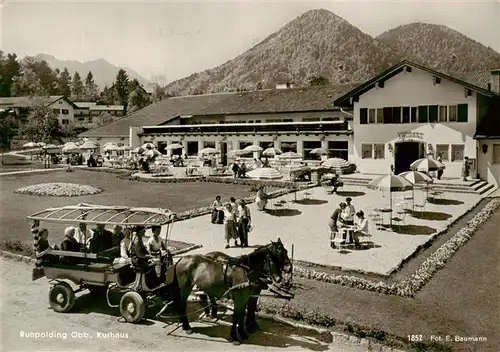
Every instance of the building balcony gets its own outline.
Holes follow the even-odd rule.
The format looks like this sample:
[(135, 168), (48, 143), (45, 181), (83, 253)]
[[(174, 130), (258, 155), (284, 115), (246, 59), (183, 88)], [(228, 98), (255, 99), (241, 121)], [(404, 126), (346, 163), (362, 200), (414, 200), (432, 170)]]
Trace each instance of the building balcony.
[(144, 126), (142, 135), (204, 135), (213, 134), (230, 135), (235, 134), (276, 135), (299, 134), (305, 135), (310, 134), (345, 134), (347, 135), (352, 134), (352, 130), (347, 122), (341, 121), (320, 121), (316, 122), (288, 122), (266, 123), (246, 123), (224, 124), (176, 125), (152, 126)]

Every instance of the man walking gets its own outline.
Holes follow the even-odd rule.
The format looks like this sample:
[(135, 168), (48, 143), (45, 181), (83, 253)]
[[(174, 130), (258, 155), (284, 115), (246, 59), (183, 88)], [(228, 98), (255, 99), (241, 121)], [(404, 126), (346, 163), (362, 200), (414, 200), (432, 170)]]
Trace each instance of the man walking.
[(240, 242), (240, 247), (248, 247), (248, 235), (251, 225), (251, 216), (250, 211), (248, 207), (243, 200), (239, 200), (238, 211), (238, 222)]

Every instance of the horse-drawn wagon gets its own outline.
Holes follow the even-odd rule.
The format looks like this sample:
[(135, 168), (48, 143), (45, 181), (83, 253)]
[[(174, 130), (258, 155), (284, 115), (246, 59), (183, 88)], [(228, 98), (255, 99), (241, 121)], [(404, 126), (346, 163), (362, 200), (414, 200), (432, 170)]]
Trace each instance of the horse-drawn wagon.
[[(219, 252), (182, 256), (174, 260), (174, 255), (179, 255), (181, 251), (173, 252), (165, 251), (160, 259), (162, 269), (160, 274), (154, 271), (159, 261), (145, 265), (138, 265), (136, 261), (124, 261), (119, 258), (119, 248), (115, 247), (92, 254), (82, 245), (83, 251), (71, 251), (48, 248), (43, 250), (40, 245), (40, 222), (59, 223), (70, 225), (117, 225), (129, 228), (133, 227), (137, 233), (144, 234), (144, 228), (165, 227), (167, 240), (172, 228), (172, 224), (175, 220), (175, 214), (167, 210), (156, 208), (148, 208), (78, 204), (79, 205), (50, 208), (27, 217), (33, 221), (32, 231), (36, 256), (36, 262), (32, 279), (36, 280), (45, 276), (50, 281), (49, 300), (50, 305), (56, 312), (69, 312), (75, 304), (76, 294), (85, 290), (105, 294), (109, 307), (119, 307), (121, 314), (127, 322), (136, 323), (144, 317), (147, 306), (162, 305), (157, 318), (171, 305), (176, 309), (184, 330), (189, 333), (191, 329), (187, 318), (186, 303), (195, 288), (195, 293), (205, 305), (202, 309), (207, 313), (210, 306), (212, 307), (212, 317), (216, 316), (220, 299), (227, 298), (234, 302), (231, 339), (236, 342), (245, 337), (243, 318), (247, 311), (247, 324), (253, 331), (256, 327), (255, 314), (257, 306), (257, 300), (262, 291), (277, 283), (273, 292), (280, 298), (290, 299), (294, 296), (282, 288), (282, 272), (292, 272), (291, 262), (281, 240), (257, 248), (254, 252), (235, 258)], [(118, 305), (112, 305), (109, 294), (114, 292), (119, 293), (121, 297)]]
[[(166, 226), (168, 237), (175, 214), (167, 210), (156, 208), (141, 208), (79, 204), (79, 205), (50, 208), (27, 217), (33, 221), (32, 230), (36, 255), (36, 262), (32, 279), (36, 280), (44, 276), (50, 280), (49, 302), (51, 307), (58, 312), (69, 312), (75, 304), (75, 294), (87, 289), (93, 292), (105, 292), (108, 303), (112, 307), (109, 298), (110, 291), (117, 291), (123, 293), (119, 305), (121, 313), (128, 322), (137, 322), (143, 318), (147, 303), (155, 298), (166, 284), (148, 276), (148, 271), (134, 266), (129, 262), (117, 260), (119, 256), (119, 247), (114, 247), (98, 253), (91, 253), (87, 250), (79, 251), (67, 251), (49, 248), (42, 252), (38, 250), (40, 241), (39, 230), (40, 222), (59, 223), (70, 225), (101, 225), (149, 228), (156, 226)], [(171, 264), (172, 256), (168, 252), (163, 259), (167, 266)]]

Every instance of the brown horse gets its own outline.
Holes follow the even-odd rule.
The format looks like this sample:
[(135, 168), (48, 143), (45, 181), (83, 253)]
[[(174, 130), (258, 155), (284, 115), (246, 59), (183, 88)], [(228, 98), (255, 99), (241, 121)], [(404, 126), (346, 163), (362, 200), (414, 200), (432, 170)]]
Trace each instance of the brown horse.
[[(245, 325), (247, 333), (252, 333), (260, 329), (256, 320), (257, 301), (262, 289), (268, 288), (263, 285), (262, 287), (252, 287), (251, 297), (248, 299)], [(290, 273), (292, 269), (292, 266), (286, 249), (283, 245), (279, 237), (277, 242), (271, 241), (270, 245), (260, 247), (260, 249), (265, 249), (269, 250), (270, 255), (277, 258), (273, 261), (276, 263), (282, 263), (282, 267), (278, 267), (281, 276), (281, 272)], [(257, 271), (261, 270), (261, 263), (251, 261), (248, 255), (244, 255), (239, 257), (233, 257), (221, 252), (211, 252), (204, 255), (216, 261), (223, 262), (230, 262), (236, 265), (241, 265), (248, 268), (253, 271)], [(209, 297), (210, 299), (212, 309), (211, 314), (211, 318), (216, 318), (218, 308), (213, 297)], [(207, 306), (207, 297), (203, 294), (201, 297), (201, 303), (203, 306)], [(210, 313), (208, 307), (205, 310), (207, 317)], [(277, 280), (281, 281), (281, 277)]]
[(291, 262), (285, 252), (279, 251), (274, 247), (279, 247), (278, 243), (283, 247), (280, 240), (267, 246), (260, 247), (250, 254), (243, 256), (246, 264), (251, 263), (252, 269), (243, 263), (242, 257), (229, 259), (225, 264), (202, 255), (192, 255), (183, 257), (172, 267), (173, 273), (172, 284), (174, 305), (177, 309), (183, 329), (188, 334), (193, 333), (187, 317), (187, 300), (195, 285), (209, 297), (212, 304), (216, 307), (216, 300), (227, 297), (233, 299), (234, 307), (232, 326), (230, 336), (234, 344), (240, 344), (240, 339), (248, 339), (244, 326), (245, 311), (252, 295), (264, 288), (270, 280), (281, 282), (281, 270)]

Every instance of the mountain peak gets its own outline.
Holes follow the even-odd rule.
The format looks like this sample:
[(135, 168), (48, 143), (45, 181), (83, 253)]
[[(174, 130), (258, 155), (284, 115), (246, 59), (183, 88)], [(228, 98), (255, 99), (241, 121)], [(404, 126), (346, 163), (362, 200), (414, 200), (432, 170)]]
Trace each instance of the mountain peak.
[[(90, 70), (94, 77), (95, 82), (101, 89), (105, 86), (110, 86), (115, 81), (117, 72), (122, 67), (118, 67), (101, 58), (94, 60), (85, 62), (81, 62), (73, 60), (60, 60), (54, 56), (49, 54), (42, 53), (35, 56), (35, 57), (41, 60), (45, 60), (53, 69), (58, 69), (62, 71), (66, 67), (71, 75), (73, 75), (75, 71), (78, 71), (82, 77), (85, 77)], [(136, 79), (145, 87), (151, 84), (149, 81), (130, 68), (124, 68), (131, 79)]]

